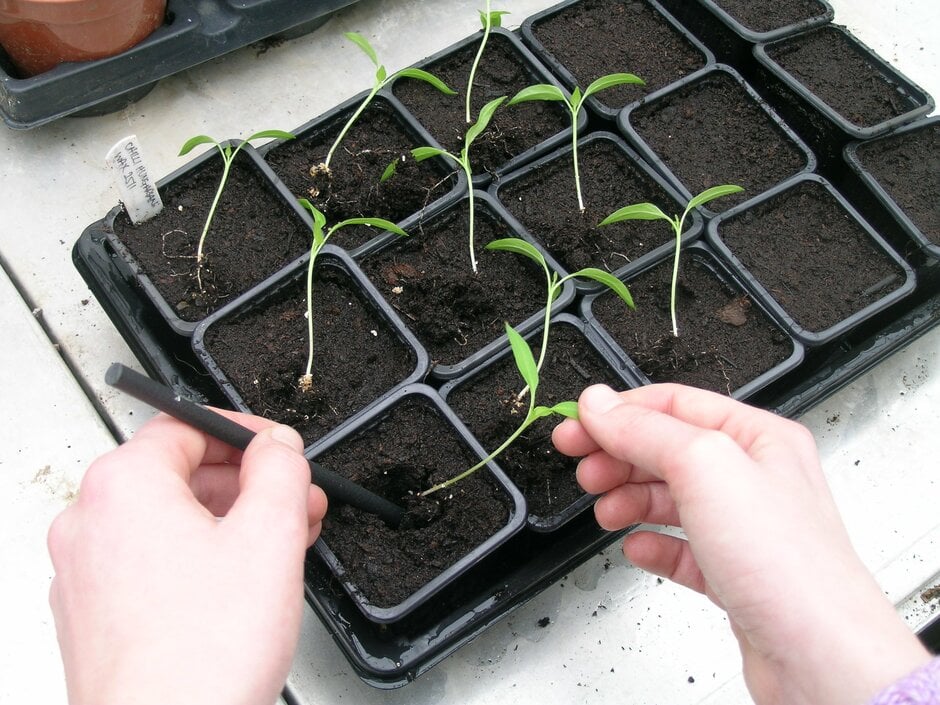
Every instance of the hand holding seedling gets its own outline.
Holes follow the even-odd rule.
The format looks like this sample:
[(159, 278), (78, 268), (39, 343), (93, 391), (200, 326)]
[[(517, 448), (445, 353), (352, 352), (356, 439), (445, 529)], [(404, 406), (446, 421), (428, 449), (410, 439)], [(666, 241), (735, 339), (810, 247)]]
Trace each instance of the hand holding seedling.
[(379, 62), (376, 52), (369, 42), (360, 34), (353, 32), (347, 32), (344, 36), (359, 47), (371, 60), (376, 69), (373, 87), (341, 130), (331, 147), (324, 162), (313, 166), (310, 170), (311, 177), (322, 173), (330, 175), (330, 166), (334, 153), (356, 121), (365, 110), (379, 91), (399, 77), (407, 77), (422, 81), (430, 85), (446, 95), (456, 95), (456, 91), (452, 90), (442, 81), (432, 74), (424, 70), (412, 67), (405, 68), (389, 75), (384, 65)]
[(539, 264), (546, 276), (546, 301), (539, 357), (536, 361), (527, 342), (506, 322), (505, 328), (515, 363), (525, 385), (517, 398), (518, 402), (528, 393), (529, 401), (527, 413), (521, 424), (500, 446), (481, 461), (460, 474), (421, 493), (422, 497), (448, 487), (469, 476), (497, 457), (515, 442), (524, 431), (541, 418), (554, 415), (576, 418), (576, 406), (574, 402), (562, 402), (549, 407), (536, 405), (536, 395), (541, 371), (547, 353), (553, 303), (561, 292), (566, 281), (581, 277), (591, 279), (605, 285), (617, 294), (630, 309), (634, 307), (632, 298), (626, 286), (608, 272), (594, 268), (586, 268), (560, 278), (556, 273), (551, 271), (541, 252), (527, 241), (517, 238), (506, 238), (490, 242), (487, 246), (489, 250), (510, 252), (524, 256)]
[(216, 140), (206, 135), (197, 135), (186, 141), (181, 148), (178, 156), (187, 155), (195, 147), (202, 144), (212, 144), (217, 148), (223, 161), (223, 167), (222, 176), (216, 193), (209, 210), (203, 230), (199, 238), (196, 257), (197, 267), (196, 275), (200, 292), (204, 291), (201, 274), (205, 259), (204, 250), (205, 241), (216, 210), (228, 179), (231, 167), (237, 155), (244, 146), (255, 140), (268, 138), (281, 139), (294, 139), (293, 134), (278, 130), (266, 130), (255, 133), (238, 142), (234, 150), (229, 143), (223, 145)]
[(583, 94), (577, 86), (569, 97), (559, 88), (551, 84), (537, 84), (521, 90), (506, 104), (510, 106), (528, 101), (554, 101), (564, 103), (569, 112), (572, 129), (572, 151), (578, 208), (582, 213), (585, 209), (581, 188), (578, 157), (578, 119), (585, 101), (592, 95), (600, 91), (626, 84), (646, 85), (642, 79), (630, 73), (617, 73), (600, 77), (589, 85)]
[(578, 421), (565, 420), (554, 430), (553, 441), (560, 452), (579, 458), (578, 479), (585, 492), (602, 495), (594, 506), (599, 526), (613, 531), (637, 524), (680, 526), (689, 540), (643, 530), (629, 534), (622, 547), (630, 563), (706, 595), (726, 612), (742, 651), (745, 680), (756, 703), (806, 705), (866, 702), (883, 687), (929, 660), (929, 655), (898, 616), (854, 550), (825, 481), (812, 436), (803, 426), (712, 392), (676, 385), (650, 385), (618, 394), (603, 385), (587, 388), (578, 401)]
[(736, 185), (722, 185), (707, 189), (691, 199), (687, 205), (681, 217), (675, 216), (671, 217), (667, 215), (657, 206), (651, 203), (640, 203), (624, 207), (607, 216), (599, 225), (603, 226), (627, 220), (664, 220), (670, 223), (675, 235), (676, 243), (671, 284), (670, 306), (673, 336), (678, 337), (678, 330), (676, 308), (677, 286), (680, 259), (681, 241), (685, 219), (694, 208), (726, 195), (742, 192), (743, 188)]
[(406, 232), (393, 223), (385, 219), (370, 217), (358, 217), (344, 220), (326, 230), (326, 217), (306, 199), (297, 200), (312, 215), (312, 239), (306, 277), (307, 307), (306, 313), (308, 332), (308, 356), (305, 372), (298, 380), (298, 388), (305, 393), (311, 392), (313, 385), (314, 332), (313, 327), (313, 275), (317, 256), (332, 235), (344, 227), (355, 225), (362, 225), (380, 228), (400, 236), (408, 236)]
[(476, 122), (468, 128), (464, 140), (464, 145), (459, 156), (453, 154), (443, 149), (425, 146), (412, 150), (412, 154), (416, 161), (420, 162), (438, 156), (443, 156), (462, 168), (466, 176), (469, 202), (469, 246), (472, 270), (476, 274), (477, 268), (474, 240), (474, 192), (472, 180), (472, 167), (469, 154), (472, 143), (488, 126), (495, 112), (505, 100), (505, 95), (489, 102), (481, 110)]

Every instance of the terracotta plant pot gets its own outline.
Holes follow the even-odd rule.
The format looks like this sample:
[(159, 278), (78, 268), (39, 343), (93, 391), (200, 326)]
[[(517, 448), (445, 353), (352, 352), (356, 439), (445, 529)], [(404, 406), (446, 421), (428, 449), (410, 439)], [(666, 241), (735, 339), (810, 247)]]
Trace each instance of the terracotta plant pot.
[(98, 59), (118, 54), (137, 44), (163, 23), (167, 0), (4, 0), (0, 5), (0, 42), (14, 64), (28, 77), (50, 70), (60, 63)]

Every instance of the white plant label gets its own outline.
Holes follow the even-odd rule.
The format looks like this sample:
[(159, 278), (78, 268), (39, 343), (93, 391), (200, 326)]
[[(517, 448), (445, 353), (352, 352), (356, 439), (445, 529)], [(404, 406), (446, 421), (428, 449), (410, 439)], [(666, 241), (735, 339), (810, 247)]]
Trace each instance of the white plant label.
[(163, 203), (145, 161), (136, 135), (131, 135), (121, 140), (110, 149), (106, 157), (106, 163), (112, 171), (123, 204), (132, 222), (138, 224), (156, 216), (163, 208)]

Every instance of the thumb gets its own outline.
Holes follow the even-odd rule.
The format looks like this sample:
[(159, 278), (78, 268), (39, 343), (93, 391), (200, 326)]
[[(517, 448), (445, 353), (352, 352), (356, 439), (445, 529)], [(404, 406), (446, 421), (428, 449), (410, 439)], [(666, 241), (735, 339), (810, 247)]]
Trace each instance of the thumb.
[(308, 532), (307, 501), (311, 479), (309, 465), (303, 455), (303, 442), (299, 434), (288, 426), (278, 425), (259, 431), (243, 453), (239, 477), (240, 493), (226, 519), (251, 524), (253, 528), (263, 527), (266, 533), (278, 527), (291, 534), (295, 532), (305, 544)]

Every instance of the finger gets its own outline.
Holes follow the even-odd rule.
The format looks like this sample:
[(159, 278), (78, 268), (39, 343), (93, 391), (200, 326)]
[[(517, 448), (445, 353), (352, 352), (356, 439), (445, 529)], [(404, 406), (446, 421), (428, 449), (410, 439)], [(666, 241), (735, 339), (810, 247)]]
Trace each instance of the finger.
[(647, 482), (649, 483), (621, 485), (608, 492), (596, 501), (594, 509), (598, 524), (606, 530), (614, 531), (639, 523), (667, 525), (676, 527), (680, 526), (678, 512), (667, 487), (664, 482)]
[(587, 456), (580, 461), (577, 468), (577, 479), (582, 489), (591, 494), (601, 494), (627, 482), (640, 483), (660, 480), (657, 476), (629, 463), (614, 457), (604, 451), (598, 451)]
[[(160, 466), (173, 468), (187, 482), (191, 473), (201, 464), (239, 463), (242, 455), (241, 451), (188, 425), (184, 422), (164, 414), (159, 414), (140, 429), (128, 443), (148, 444), (150, 446), (167, 446), (165, 456), (160, 456)], [(211, 409), (215, 412), (256, 433), (276, 425), (273, 421), (257, 416), (220, 409)], [(153, 452), (148, 449), (147, 454)]]
[(708, 422), (706, 426), (695, 425), (684, 419), (669, 414), (681, 405), (677, 400), (687, 388), (670, 385), (657, 395), (633, 396), (634, 389), (619, 395), (604, 385), (595, 385), (585, 390), (579, 400), (579, 419), (584, 428), (609, 455), (670, 482), (692, 470), (714, 465), (726, 475), (744, 472), (746, 457), (743, 450), (729, 434), (714, 429), (724, 426), (730, 413), (724, 401), (739, 404), (718, 395), (711, 395), (708, 399), (718, 402), (714, 413), (707, 419), (704, 412), (698, 413), (699, 421)]
[(552, 431), (552, 441), (558, 451), (570, 457), (583, 457), (600, 449), (597, 443), (587, 432), (581, 423), (577, 419), (567, 418), (557, 425)]
[(228, 520), (253, 531), (262, 526), (266, 533), (282, 531), (290, 537), (299, 538), (301, 542), (306, 541), (309, 532), (310, 472), (309, 465), (302, 453), (303, 443), (299, 435), (287, 426), (278, 425), (259, 432), (243, 454), (239, 478), (241, 491), (227, 516)]
[(238, 496), (240, 489), (239, 477), (240, 467), (236, 464), (223, 463), (209, 465), (203, 464), (191, 474), (189, 485), (191, 490), (197, 501), (201, 504), (215, 517), (223, 517), (229, 512)]
[(649, 572), (672, 581), (703, 594), (706, 592), (706, 583), (686, 541), (675, 537), (646, 531), (641, 531), (628, 535), (625, 539), (623, 545), (624, 554), (631, 563)]

